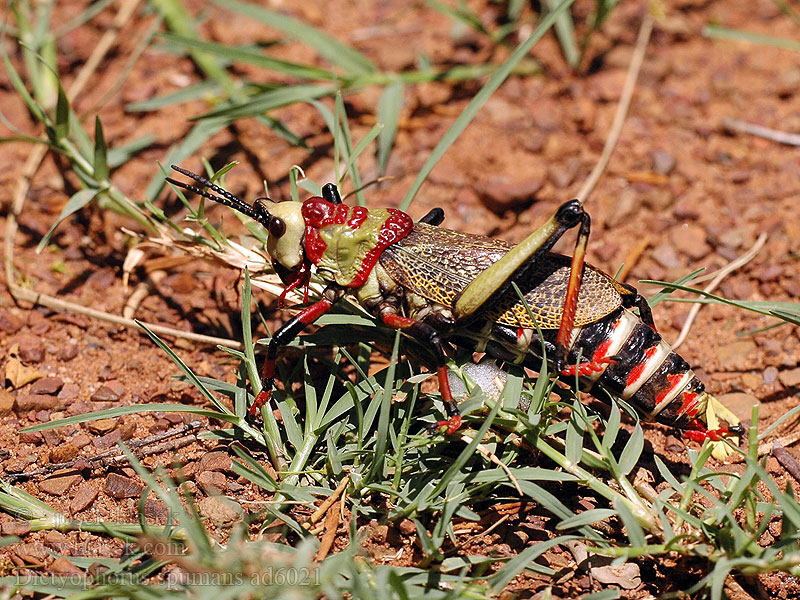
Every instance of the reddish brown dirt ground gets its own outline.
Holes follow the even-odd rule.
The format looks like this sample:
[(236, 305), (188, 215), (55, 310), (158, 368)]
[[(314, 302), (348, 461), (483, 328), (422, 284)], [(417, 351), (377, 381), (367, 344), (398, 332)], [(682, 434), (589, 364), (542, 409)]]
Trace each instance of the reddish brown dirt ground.
[[(761, 232), (770, 237), (754, 261), (728, 277), (719, 289), (725, 297), (744, 300), (800, 301), (800, 153), (770, 140), (724, 131), (721, 120), (735, 118), (790, 132), (800, 131), (800, 68), (796, 52), (738, 42), (709, 40), (700, 33), (708, 22), (796, 40), (799, 29), (771, 2), (673, 0), (655, 30), (621, 139), (608, 169), (586, 207), (594, 218), (589, 261), (612, 274), (626, 261), (631, 268), (625, 280), (674, 279), (702, 266), (714, 271), (751, 247)], [(592, 42), (593, 70), (577, 76), (567, 70), (554, 37), (548, 36), (533, 49), (546, 74), (508, 79), (440, 162), (409, 211), (417, 218), (436, 205), (446, 209), (446, 227), (518, 241), (578, 191), (598, 158), (616, 108), (642, 12), (639, 2), (623, 2)], [(171, 415), (130, 415), (116, 422), (88, 424), (47, 434), (19, 434), (21, 427), (103, 407), (150, 401), (202, 403), (191, 387), (173, 380), (175, 365), (141, 333), (83, 317), (15, 302), (4, 288), (0, 295), (0, 361), (7, 362), (13, 353), (48, 378), (16, 389), (0, 390), (2, 467), (5, 475), (107, 450), (119, 439), (139, 440), (184, 422)], [(34, 290), (119, 315), (129, 294), (121, 279), (126, 239), (120, 228), (132, 223), (91, 206), (61, 226), (48, 249), (38, 255), (34, 249), (76, 187), (75, 179), (50, 155), (34, 177), (15, 243), (17, 277)], [(747, 336), (772, 320), (728, 307), (706, 306), (680, 351), (702, 376), (711, 392), (728, 399), (745, 418), (757, 397), (766, 424), (796, 405), (800, 376), (800, 336), (789, 326)], [(312, 1), (275, 6), (356, 46), (384, 70), (411, 68), (420, 52), (435, 64), (500, 62), (508, 53), (471, 34), (453, 35), (453, 24), (441, 14), (403, 2), (354, 2), (331, 12), (324, 1)], [(120, 88), (98, 111), (112, 146), (152, 131), (158, 142), (112, 174), (116, 186), (137, 201), (167, 150), (190, 130), (186, 117), (208, 109), (200, 103), (141, 114), (125, 112), (126, 103), (169, 93), (199, 79), (190, 60), (150, 48), (138, 60)], [(287, 172), (299, 163), (316, 182), (333, 179), (331, 140), (316, 110), (298, 105), (272, 112), (306, 138), (314, 153), (292, 147), (253, 120), (240, 121), (218, 134), (183, 166), (199, 171), (201, 155), (218, 167), (234, 159), (242, 163), (226, 179), (232, 191), (250, 199), (267, 178), (274, 198), (288, 198)], [(139, 307), (138, 318), (223, 337), (239, 337), (238, 271), (194, 261), (171, 270)], [(394, 180), (367, 194), (372, 206), (397, 206), (427, 155), (479, 87), (476, 83), (432, 83), (406, 89), (402, 120), (387, 172)], [(135, 520), (136, 498), (116, 498), (112, 470), (102, 468), (53, 485), (36, 476), (23, 479), (21, 487), (60, 510), (86, 520)], [(23, 534), (23, 543), (8, 553), (17, 564), (49, 563), (48, 548), (92, 556), (120, 556), (123, 544), (87, 533), (59, 534)], [(197, 441), (180, 449), (144, 458), (147, 467), (185, 461), (190, 475), (203, 473), (241, 501), (261, 499), (258, 489), (218, 465), (209, 468), (211, 444)], [(126, 24), (119, 49), (111, 54), (75, 105), (80, 114), (90, 110), (116, 83), (150, 17), (139, 15)], [(112, 19), (105, 13), (59, 40), (59, 65), (67, 87)], [(202, 29), (208, 38), (233, 45), (273, 40), (277, 34), (242, 17), (229, 14), (209, 20)], [(177, 340), (171, 344), (196, 373), (232, 380), (233, 362), (217, 350)], [(698, 566), (662, 563), (644, 568), (642, 586), (623, 595), (636, 599), (659, 594)], [(4, 169), (0, 175), (2, 222), (30, 145), (2, 145)], [(369, 543), (375, 558), (385, 560), (405, 547), (403, 564), (414, 563), (413, 531), (400, 525)], [(372, 126), (379, 89), (369, 88), (346, 97), (356, 139)], [(647, 426), (648, 450), (674, 463), (687, 463), (684, 443), (658, 426)], [(0, 78), (0, 105), (5, 116), (23, 131), (38, 133), (4, 74)], [(665, 339), (674, 341), (690, 309), (688, 304), (661, 303), (654, 312)], [(750, 583), (750, 591), (787, 598), (799, 592), (797, 584), (778, 575)], [(593, 583), (580, 572), (559, 582), (554, 591), (567, 597), (591, 591)], [(287, 44), (274, 52), (294, 60), (320, 60), (299, 44)], [(484, 551), (510, 549), (501, 529), (480, 541)], [(86, 8), (82, 2), (57, 3), (56, 15), (60, 23)], [(524, 577), (511, 585), (525, 596), (546, 582)], [(470, 3), (490, 23), (496, 15), (496, 4)], [(767, 468), (783, 487), (788, 476), (772, 457)], [(365, 181), (375, 177), (374, 161), (366, 155), (360, 167)], [(265, 82), (270, 75), (243, 65), (237, 73)], [(4, 533), (16, 532), (17, 523), (1, 516)], [(192, 11), (218, 10), (201, 2), (187, 2)], [(592, 3), (578, 2), (575, 14), (586, 15)], [(566, 553), (559, 559), (569, 571), (572, 557)], [(155, 519), (162, 509), (155, 502), (150, 508)], [(657, 288), (639, 286), (646, 296)]]

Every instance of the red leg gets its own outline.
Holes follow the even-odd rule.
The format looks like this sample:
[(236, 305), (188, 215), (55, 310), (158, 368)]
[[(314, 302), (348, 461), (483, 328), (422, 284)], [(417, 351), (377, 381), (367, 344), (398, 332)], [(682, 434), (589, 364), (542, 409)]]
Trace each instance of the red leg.
[(727, 437), (732, 437), (744, 434), (744, 428), (740, 426), (727, 427), (711, 430), (707, 429), (705, 424), (698, 419), (692, 419), (688, 424), (690, 428), (682, 431), (683, 436), (688, 439), (702, 443), (708, 440), (715, 441), (719, 441)]
[(446, 360), (439, 332), (428, 324), (392, 313), (382, 314), (382, 320), (388, 326), (405, 331), (414, 337), (431, 345), (437, 360), (437, 375), (440, 392), (449, 420), (437, 422), (437, 429), (445, 427), (448, 434), (452, 434), (460, 428), (463, 419), (454, 400), (447, 375)]
[(604, 370), (606, 365), (616, 363), (616, 359), (612, 357), (604, 357), (596, 361), (583, 362), (578, 365), (568, 365), (563, 368), (560, 373), (563, 375), (568, 377), (577, 375), (581, 377), (587, 376)]
[(582, 282), (586, 250), (590, 228), (590, 218), (588, 214), (582, 212), (581, 223), (577, 241), (571, 264), (570, 273), (561, 320), (557, 337), (557, 342), (565, 349), (569, 348), (577, 310), (580, 287)]
[(308, 324), (312, 323), (331, 308), (333, 302), (324, 295), (321, 300), (304, 309), (295, 317), (283, 325), (273, 336), (270, 340), (262, 373), (262, 389), (257, 395), (249, 410), (250, 416), (254, 418), (259, 414), (260, 410), (270, 399), (274, 383), (275, 365), (279, 347), (283, 346), (291, 342)]

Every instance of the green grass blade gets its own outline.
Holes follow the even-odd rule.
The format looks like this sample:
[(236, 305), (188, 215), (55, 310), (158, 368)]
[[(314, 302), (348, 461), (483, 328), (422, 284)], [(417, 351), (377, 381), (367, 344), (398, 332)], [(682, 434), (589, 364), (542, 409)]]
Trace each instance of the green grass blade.
[(115, 418), (131, 414), (154, 412), (164, 412), (189, 413), (230, 423), (238, 423), (238, 418), (230, 414), (225, 414), (215, 411), (182, 404), (158, 403), (143, 404), (122, 406), (76, 415), (53, 421), (37, 424), (21, 430), (30, 432), (50, 430), (55, 428), (108, 418)]
[(584, 418), (586, 416), (582, 409), (579, 399), (576, 398), (573, 407), (573, 414), (569, 421), (567, 431), (565, 443), (565, 453), (566, 457), (571, 463), (578, 464), (580, 461), (583, 448), (585, 429), (587, 425)]
[[(207, 141), (228, 124), (227, 119), (205, 119), (195, 124), (187, 136), (178, 144), (172, 147), (164, 159), (163, 164), (180, 164), (188, 157), (192, 155)], [(150, 182), (145, 193), (146, 202), (154, 202), (166, 183), (164, 175), (159, 171)]]
[(104, 10), (116, 0), (99, 0), (92, 3), (79, 13), (75, 17), (60, 25), (53, 30), (53, 37), (57, 39), (86, 23)]
[(83, 189), (72, 195), (62, 210), (59, 216), (55, 222), (50, 228), (37, 246), (37, 252), (42, 252), (48, 245), (57, 227), (70, 216), (84, 207), (96, 197), (98, 190), (94, 189)]
[(569, 518), (563, 519), (557, 524), (556, 529), (561, 530), (570, 529), (587, 525), (599, 522), (609, 518), (617, 514), (613, 509), (595, 509), (588, 510)]
[(376, 68), (363, 54), (315, 28), (290, 17), (252, 4), (230, 0), (211, 0), (216, 4), (223, 8), (237, 12), (279, 30), (313, 48), (331, 63), (340, 67), (348, 74), (362, 74), (374, 72)]
[(714, 25), (707, 25), (703, 30), (703, 35), (711, 38), (750, 42), (751, 43), (771, 46), (784, 49), (800, 52), (800, 42), (791, 39), (781, 38), (774, 36), (736, 30)]
[(203, 383), (185, 363), (161, 338), (140, 321), (135, 320), (138, 326), (143, 329), (150, 339), (160, 348), (165, 352), (187, 378), (189, 382), (193, 384), (204, 397), (222, 413), (225, 415), (232, 415), (229, 409), (217, 399)]
[(609, 451), (616, 441), (620, 426), (621, 420), (621, 412), (616, 402), (612, 398), (609, 417), (606, 423), (603, 439), (603, 446)]
[(334, 81), (336, 77), (333, 73), (321, 68), (282, 60), (271, 57), (256, 49), (252, 48), (235, 47), (167, 33), (159, 36), (172, 43), (188, 48), (202, 51), (233, 62), (242, 62), (268, 69), (272, 71), (301, 79)]
[(398, 78), (384, 89), (378, 103), (377, 116), (378, 122), (383, 124), (383, 128), (378, 135), (378, 148), (377, 152), (378, 172), (381, 176), (385, 171), (390, 151), (394, 143), (398, 128), (401, 113), (404, 91), (404, 86), (402, 80)]
[(246, 368), (255, 393), (258, 393), (261, 389), (261, 383), (257, 368), (252, 332), (251, 314), (252, 296), (252, 289), (248, 266), (245, 266), (244, 281), (242, 292), (241, 320), (242, 324), (242, 340), (244, 352), (246, 359)]
[(291, 104), (308, 101), (333, 94), (336, 90), (336, 86), (330, 85), (300, 84), (292, 86), (287, 86), (257, 94), (250, 99), (242, 102), (235, 102), (223, 107), (193, 118), (193, 120), (224, 119), (231, 121), (236, 119), (257, 116), (270, 110)]
[(388, 441), (388, 434), (392, 405), (392, 398), (394, 394), (395, 373), (399, 352), (400, 332), (398, 329), (395, 333), (395, 338), (392, 353), (386, 375), (381, 400), (374, 460), (370, 469), (369, 481), (375, 480), (376, 476), (382, 480), (383, 469)]
[(498, 594), (518, 575), (533, 561), (540, 556), (553, 547), (570, 540), (577, 539), (577, 536), (565, 535), (549, 540), (536, 543), (526, 549), (510, 560), (488, 579), (489, 585), (489, 590), (494, 594)]
[(178, 90), (178, 91), (137, 102), (128, 103), (125, 107), (126, 111), (133, 112), (147, 112), (160, 110), (166, 107), (191, 101), (205, 98), (219, 94), (220, 88), (218, 84), (212, 80), (205, 80)]
[[(574, 26), (572, 16), (569, 11), (563, 11), (559, 15), (554, 24), (554, 29), (566, 62), (570, 68), (574, 70), (578, 67), (580, 60), (580, 54), (575, 37)], [(557, 0), (547, 0), (547, 5), (550, 10), (554, 9), (558, 4)]]
[(572, 4), (574, 0), (562, 0), (563, 1), (545, 17), (527, 39), (519, 45), (511, 55), (495, 72), (489, 80), (473, 98), (461, 114), (436, 146), (420, 170), (417, 176), (399, 206), (400, 210), (407, 210), (412, 201), (434, 167), (447, 150), (473, 119), (477, 113), (491, 96), (508, 77), (516, 66), (528, 53), (531, 49), (553, 25), (558, 16)]
[(154, 134), (148, 134), (124, 144), (117, 146), (108, 150), (107, 155), (107, 163), (110, 168), (115, 168), (125, 163), (141, 151), (152, 145), (156, 138)]
[(36, 120), (46, 124), (49, 120), (47, 116), (28, 91), (22, 79), (12, 64), (3, 42), (1, 51), (6, 71), (13, 88), (21, 98)]
[(99, 116), (96, 116), (95, 125), (94, 162), (93, 160), (94, 173), (94, 178), (99, 182), (106, 181), (109, 177), (108, 157), (107, 155), (108, 151), (104, 135), (103, 127)]
[[(669, 288), (665, 288), (652, 296), (652, 297), (648, 299), (648, 303), (651, 308), (655, 306), (670, 296), (673, 290)], [(678, 279), (674, 283), (679, 285), (687, 283), (696, 277), (706, 269), (700, 268)], [(644, 284), (647, 281), (643, 281)]]
[(628, 475), (638, 462), (644, 447), (644, 434), (639, 423), (637, 422), (630, 439), (623, 450), (619, 460), (619, 468), (622, 475)]
[(626, 503), (615, 497), (613, 505), (620, 518), (625, 526), (627, 534), (632, 546), (635, 548), (642, 547), (646, 545), (645, 535), (638, 521)]
[(56, 138), (60, 140), (68, 137), (70, 121), (69, 119), (70, 107), (66, 93), (61, 86), (59, 86), (55, 114), (55, 128)]

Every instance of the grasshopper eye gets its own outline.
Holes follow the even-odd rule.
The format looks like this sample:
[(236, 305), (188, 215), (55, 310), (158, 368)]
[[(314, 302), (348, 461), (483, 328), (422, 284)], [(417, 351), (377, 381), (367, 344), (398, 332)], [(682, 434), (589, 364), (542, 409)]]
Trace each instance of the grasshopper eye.
[(273, 217), (269, 222), (268, 229), (270, 236), (277, 238), (279, 238), (284, 235), (286, 231), (286, 227), (285, 222), (281, 219), (277, 217)]

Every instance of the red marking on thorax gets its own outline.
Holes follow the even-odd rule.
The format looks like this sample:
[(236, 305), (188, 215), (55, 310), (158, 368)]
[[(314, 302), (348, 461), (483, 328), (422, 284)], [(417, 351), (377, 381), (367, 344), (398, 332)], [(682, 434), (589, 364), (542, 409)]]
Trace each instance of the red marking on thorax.
[(365, 207), (359, 206), (355, 206), (352, 210), (350, 219), (347, 222), (348, 227), (352, 229), (358, 229), (366, 219), (370, 211)]
[[(302, 212), (306, 227), (305, 236), (305, 254), (314, 265), (319, 263), (327, 247), (326, 243), (319, 234), (320, 229), (333, 224), (346, 224), (349, 229), (356, 230), (360, 228), (369, 215), (369, 209), (360, 206), (351, 208), (344, 204), (334, 204), (319, 197), (311, 197), (303, 203)], [(380, 228), (376, 245), (362, 257), (362, 266), (348, 287), (358, 287), (364, 284), (375, 265), (381, 253), (390, 245), (405, 237), (413, 227), (413, 220), (405, 213), (396, 209), (388, 209), (389, 216)]]
[(657, 346), (652, 346), (645, 351), (643, 359), (631, 370), (626, 381), (626, 386), (629, 386), (633, 384), (640, 378), (646, 367), (648, 361), (657, 351)]
[(327, 246), (326, 242), (319, 236), (319, 229), (328, 225), (345, 223), (349, 209), (348, 205), (331, 203), (320, 197), (312, 197), (303, 202), (302, 213), (306, 226), (305, 237), (305, 254), (313, 264), (318, 264)]
[(657, 405), (664, 401), (667, 397), (681, 381), (684, 374), (679, 373), (677, 374), (671, 374), (667, 376), (668, 384), (666, 388), (664, 389), (657, 395), (655, 403)]
[(363, 259), (361, 268), (348, 287), (358, 287), (364, 284), (375, 265), (381, 253), (390, 245), (407, 236), (413, 228), (413, 221), (409, 215), (397, 209), (387, 209), (389, 216), (380, 227), (377, 243), (370, 251), (366, 253)]

